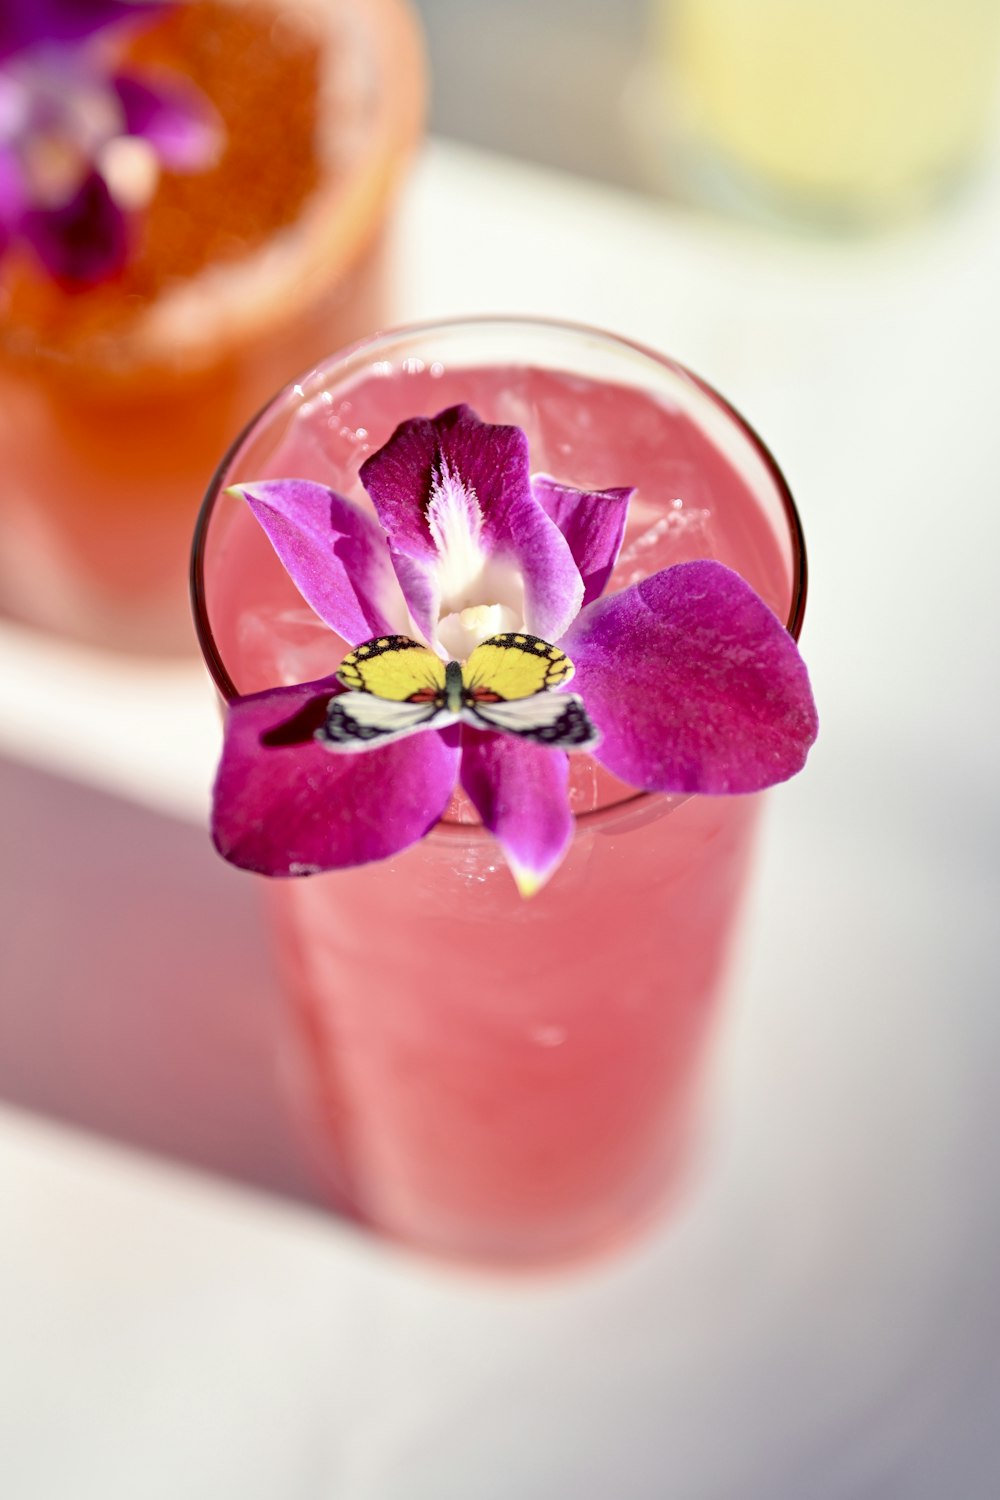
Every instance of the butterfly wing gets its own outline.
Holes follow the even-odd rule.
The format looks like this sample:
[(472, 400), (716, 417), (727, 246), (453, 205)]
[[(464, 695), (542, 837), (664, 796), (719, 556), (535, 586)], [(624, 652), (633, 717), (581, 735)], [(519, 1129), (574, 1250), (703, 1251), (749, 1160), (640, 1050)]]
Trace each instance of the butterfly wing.
[(434, 652), (409, 637), (393, 635), (373, 639), (358, 646), (342, 661), (336, 675), (343, 684), (350, 689), (396, 702), (424, 701), (445, 692), (445, 664)]
[(478, 728), (494, 729), (539, 743), (551, 748), (570, 750), (584, 750), (596, 745), (601, 735), (585, 711), (582, 701), (577, 695), (552, 692), (506, 701), (468, 703), (463, 711), (462, 719)]
[(330, 700), (324, 725), (317, 731), (317, 738), (333, 751), (356, 751), (397, 740), (424, 728), (443, 715), (446, 666), (435, 653), (407, 636), (394, 635), (372, 639), (356, 647), (341, 663), (336, 676), (350, 691)]
[(477, 727), (495, 729), (554, 748), (585, 749), (597, 743), (599, 735), (578, 696), (550, 691), (573, 676), (573, 662), (557, 647), (528, 633), (505, 633), (492, 636), (474, 649), (463, 669), (463, 719)]
[(473, 698), (485, 701), (524, 699), (569, 681), (574, 669), (572, 662), (559, 648), (535, 636), (524, 633), (503, 633), (489, 638), (473, 650), (463, 670), (463, 686)]
[(328, 704), (325, 724), (317, 731), (316, 736), (327, 748), (336, 751), (355, 751), (368, 749), (375, 744), (386, 744), (411, 734), (429, 725), (442, 714), (435, 701), (413, 702), (385, 699), (366, 692), (347, 692), (336, 697)]
[[(500, 730), (555, 748), (584, 749), (596, 743), (599, 737), (578, 696), (547, 691), (568, 680), (574, 669), (568, 657), (556, 647), (533, 635), (508, 633), (491, 637), (474, 650), (462, 671), (463, 718), (478, 727)], [(436, 654), (407, 636), (386, 636), (362, 643), (343, 660), (336, 676), (350, 691), (330, 700), (325, 723), (316, 736), (332, 750), (358, 750), (402, 738), (438, 721), (454, 722), (446, 707), (447, 668)]]

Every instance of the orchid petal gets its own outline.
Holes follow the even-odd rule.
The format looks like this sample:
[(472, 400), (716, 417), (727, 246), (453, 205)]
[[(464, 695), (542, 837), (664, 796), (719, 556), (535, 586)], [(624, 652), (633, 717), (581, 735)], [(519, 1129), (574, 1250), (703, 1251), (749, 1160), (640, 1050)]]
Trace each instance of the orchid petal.
[(394, 572), (396, 582), (417, 631), (430, 646), (434, 647), (440, 597), (434, 570), (417, 559), (390, 546), (389, 555)]
[(222, 757), (215, 784), (212, 830), (216, 848), (231, 864), (270, 876), (304, 875), (361, 864), (391, 856), (419, 840), (443, 815), (455, 785), (459, 751), (434, 731), (355, 755), (334, 755), (311, 736), (324, 719), (327, 702), (343, 689), (332, 676), (312, 683), (271, 690), (236, 700), (228, 708)]
[(751, 792), (787, 779), (801, 768), (818, 729), (806, 668), (791, 637), (743, 578), (717, 562), (699, 561), (676, 565), (587, 607), (560, 644), (576, 664), (575, 688), (604, 737), (594, 756), (621, 779), (647, 790), (717, 794)]
[(9, 0), (0, 10), (0, 58), (39, 44), (74, 42), (126, 19), (151, 19), (166, 6), (163, 0)]
[(437, 553), (426, 515), (440, 453), (434, 421), (420, 417), (401, 423), (387, 442), (361, 465), (359, 476), (374, 506), (380, 523), (393, 544), (400, 552), (413, 557), (435, 560)]
[(127, 135), (144, 138), (164, 166), (176, 172), (198, 171), (210, 166), (218, 155), (222, 140), (221, 123), (202, 94), (180, 79), (152, 83), (122, 74), (110, 80), (122, 106)]
[(483, 423), (468, 406), (460, 405), (445, 410), (432, 419), (417, 418), (401, 423), (387, 443), (364, 463), (359, 473), (395, 553), (430, 566), (440, 556), (429, 516), (436, 492), (449, 482), (474, 499), (481, 521), (480, 542), (484, 557), (496, 557), (514, 564), (524, 580), (524, 627), (545, 639), (558, 639), (580, 609), (584, 587), (567, 541), (533, 496), (530, 483), (527, 438), (519, 428)]
[(534, 475), (531, 481), (534, 497), (566, 539), (584, 584), (583, 606), (600, 596), (615, 565), (623, 538), (629, 503), (635, 491), (633, 487), (608, 489), (603, 491), (585, 491), (569, 487), (543, 475)]
[(461, 783), (486, 827), (499, 841), (522, 897), (530, 897), (546, 883), (563, 858), (573, 837), (573, 820), (568, 801), (568, 755), (503, 734), (485, 733), (462, 727)]
[(11, 148), (0, 145), (0, 230), (12, 231), (18, 224), (27, 204), (22, 174), (16, 152)]
[(375, 636), (405, 631), (407, 617), (402, 595), (394, 574), (384, 535), (373, 518), (327, 487), (311, 481), (290, 479), (238, 485), (231, 491), (245, 499), (298, 590), (325, 623), (352, 646)]
[(97, 173), (91, 172), (69, 202), (55, 209), (31, 208), (22, 215), (19, 229), (51, 276), (57, 281), (72, 287), (90, 286), (116, 275), (123, 267), (128, 249), (128, 235), (125, 217), (114, 202), (104, 181)]

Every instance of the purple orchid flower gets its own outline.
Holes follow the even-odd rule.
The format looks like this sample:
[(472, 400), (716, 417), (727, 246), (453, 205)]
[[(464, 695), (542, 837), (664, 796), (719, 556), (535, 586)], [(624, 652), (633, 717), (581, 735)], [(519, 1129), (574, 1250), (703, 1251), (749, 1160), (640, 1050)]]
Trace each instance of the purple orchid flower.
[(0, 255), (18, 239), (27, 243), (52, 277), (67, 288), (85, 288), (117, 273), (125, 262), (129, 245), (129, 215), (150, 201), (161, 166), (179, 172), (202, 170), (215, 159), (222, 136), (214, 110), (185, 78), (141, 79), (116, 68), (99, 44), (108, 28), (124, 21), (150, 19), (167, 7), (157, 0), (13, 0), (0, 13)]
[[(375, 517), (323, 485), (297, 479), (237, 485), (298, 589), (320, 618), (352, 647), (401, 634), (429, 648), (444, 662), (466, 661), (482, 641), (514, 632), (559, 646), (575, 667), (574, 688), (600, 737), (591, 753), (615, 775), (641, 789), (670, 793), (747, 794), (780, 781), (800, 770), (818, 728), (807, 673), (794, 642), (767, 606), (737, 574), (713, 560), (678, 564), (615, 594), (603, 594), (621, 546), (631, 490), (580, 491), (530, 473), (527, 438), (519, 428), (484, 424), (467, 406), (455, 406), (436, 417), (408, 420), (360, 469)], [(558, 866), (573, 836), (566, 751), (514, 734), (476, 727), (469, 715), (435, 716), (391, 742), (355, 753), (331, 753), (327, 728), (332, 702), (349, 688), (338, 675), (235, 699), (229, 707), (214, 800), (213, 835), (218, 850), (233, 864), (274, 877), (314, 873), (388, 857), (419, 839), (443, 816), (458, 782), (499, 844), (524, 895), (537, 890)]]

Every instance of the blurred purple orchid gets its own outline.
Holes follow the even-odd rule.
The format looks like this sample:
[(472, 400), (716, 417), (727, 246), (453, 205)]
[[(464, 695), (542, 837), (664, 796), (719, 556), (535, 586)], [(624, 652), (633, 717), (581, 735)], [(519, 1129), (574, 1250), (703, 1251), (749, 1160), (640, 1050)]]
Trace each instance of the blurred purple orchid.
[(201, 94), (184, 78), (142, 79), (118, 68), (102, 46), (108, 29), (130, 21), (149, 20), (169, 7), (158, 0), (10, 0), (0, 10), (0, 254), (18, 239), (27, 243), (52, 277), (67, 288), (85, 288), (117, 273), (125, 262), (129, 246), (128, 216), (151, 199), (161, 166), (176, 171), (197, 171), (213, 163), (222, 137), (215, 113)]
[[(778, 782), (800, 770), (818, 729), (808, 676), (793, 639), (740, 576), (713, 560), (677, 564), (619, 592), (604, 595), (623, 537), (631, 489), (582, 492), (529, 473), (528, 440), (519, 428), (485, 424), (466, 406), (406, 421), (360, 471), (376, 516), (311, 480), (276, 480), (237, 486), (300, 592), (321, 619), (363, 657), (404, 637), (447, 662), (466, 662), (484, 641), (540, 640), (554, 658), (566, 652), (575, 671), (574, 696), (546, 687), (546, 700), (578, 702), (590, 732), (581, 742), (609, 771), (637, 788), (668, 793), (747, 794)], [(358, 698), (347, 658), (336, 676), (237, 698), (229, 706), (214, 799), (213, 836), (219, 852), (236, 865), (271, 876), (309, 874), (385, 858), (419, 840), (443, 816), (458, 781), (501, 847), (523, 894), (537, 890), (558, 866), (572, 838), (567, 755), (546, 733), (503, 732), (477, 722), (475, 703), (448, 715), (442, 697), (424, 711), (405, 705), (408, 727), (393, 731), (390, 743), (349, 747), (335, 742), (331, 727)]]

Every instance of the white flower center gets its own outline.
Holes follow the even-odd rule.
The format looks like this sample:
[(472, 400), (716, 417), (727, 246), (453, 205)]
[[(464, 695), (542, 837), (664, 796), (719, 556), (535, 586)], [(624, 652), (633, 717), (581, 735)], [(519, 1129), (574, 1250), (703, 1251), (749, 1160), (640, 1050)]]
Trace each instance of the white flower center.
[(478, 644), (493, 635), (505, 632), (516, 632), (524, 628), (519, 614), (514, 610), (498, 603), (474, 606), (443, 616), (438, 622), (437, 639), (450, 660), (465, 661)]
[(134, 212), (145, 208), (154, 196), (159, 180), (159, 164), (152, 146), (146, 141), (137, 137), (121, 136), (106, 143), (99, 152), (97, 164), (115, 202), (122, 210)]
[(481, 545), (483, 515), (475, 492), (443, 462), (434, 480), (427, 514), (429, 527), (438, 553), (436, 576), (438, 599), (438, 619), (435, 633), (436, 643), (451, 659), (464, 661), (476, 645), (497, 632), (523, 630), (523, 577), (515, 564), (496, 554), (490, 556)]
[(482, 514), (474, 489), (464, 485), (443, 460), (440, 471), (434, 480), (427, 514), (429, 527), (439, 555), (438, 582), (443, 603), (468, 593), (482, 573), (485, 557), (481, 544)]

